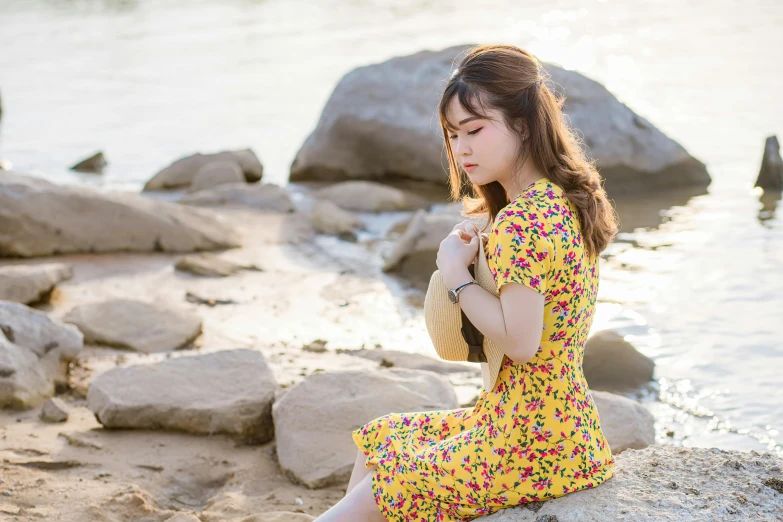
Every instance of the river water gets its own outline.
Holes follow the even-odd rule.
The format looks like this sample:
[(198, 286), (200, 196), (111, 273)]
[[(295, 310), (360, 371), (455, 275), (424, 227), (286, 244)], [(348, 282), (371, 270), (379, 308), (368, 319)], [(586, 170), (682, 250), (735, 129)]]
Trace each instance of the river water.
[[(783, 69), (777, 65), (783, 42), (783, 4), (777, 1), (608, 1), (412, 0), (391, 2), (307, 0), (1, 0), (0, 91), (5, 109), (0, 134), (0, 155), (21, 171), (35, 173), (57, 182), (135, 191), (160, 168), (186, 153), (252, 146), (264, 163), (266, 180), (283, 184), (297, 149), (317, 122), (322, 107), (340, 77), (355, 67), (422, 50), (479, 42), (507, 42), (523, 46), (541, 58), (590, 75), (708, 165), (713, 181), (706, 194), (667, 194), (617, 201), (624, 229), (602, 267), (601, 302), (594, 329), (615, 328), (656, 361), (656, 384), (640, 397), (656, 416), (661, 442), (783, 452), (783, 402), (779, 390), (783, 377), (783, 210), (778, 199), (753, 189), (766, 135), (783, 134)], [(67, 167), (97, 150), (103, 150), (111, 163), (103, 176), (72, 173)]]

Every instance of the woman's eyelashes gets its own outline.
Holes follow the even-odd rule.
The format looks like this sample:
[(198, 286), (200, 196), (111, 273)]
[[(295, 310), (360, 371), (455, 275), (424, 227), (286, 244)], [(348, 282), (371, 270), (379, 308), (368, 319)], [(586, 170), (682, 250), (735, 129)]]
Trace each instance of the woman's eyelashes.
[[(474, 135), (478, 133), (479, 131), (483, 129), (483, 126), (472, 131), (470, 131), (466, 134), (470, 135)], [(451, 135), (450, 138), (451, 140), (456, 139), (457, 135), (455, 134), (453, 135)]]

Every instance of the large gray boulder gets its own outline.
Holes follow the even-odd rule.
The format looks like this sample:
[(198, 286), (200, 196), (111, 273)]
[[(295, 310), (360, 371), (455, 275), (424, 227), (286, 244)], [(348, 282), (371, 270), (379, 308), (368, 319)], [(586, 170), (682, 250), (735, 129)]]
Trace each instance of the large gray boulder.
[(610, 330), (604, 330), (596, 333), (588, 338), (585, 347), (583, 363), (583, 371), (591, 389), (610, 390), (622, 390), (636, 388), (650, 382), (653, 378), (655, 364), (653, 360), (638, 351), (618, 333)]
[(173, 430), (208, 435), (222, 433), (237, 437), (248, 442), (259, 443), (271, 440), (273, 433), (271, 410), (277, 385), (273, 374), (262, 354), (253, 350), (240, 349), (173, 358), (158, 363), (115, 368), (100, 375), (91, 383), (87, 397), (88, 407), (105, 428), (128, 428)]
[[(443, 137), (437, 117), (437, 104), (458, 57), (468, 46), (458, 46), (436, 52), (426, 51), (355, 69), (341, 79), (324, 108), (318, 124), (300, 149), (291, 167), (290, 181), (319, 180), (378, 179), (386, 177), (403, 177), (445, 183), (447, 179)], [(564, 88), (566, 96), (565, 111), (574, 127), (579, 130), (612, 194), (681, 185), (708, 185), (710, 180), (704, 165), (690, 155), (680, 146), (618, 100), (600, 84), (578, 73), (565, 70), (551, 64), (543, 64), (553, 81)]]
[(647, 522), (673, 521), (680, 522), (703, 521), (769, 521), (780, 520), (783, 510), (782, 473), (783, 459), (767, 454), (699, 448), (683, 448), (671, 446), (652, 446), (642, 450), (630, 450), (617, 457), (614, 476), (596, 488), (583, 490), (546, 502), (535, 511), (523, 507), (500, 510), (495, 514), (475, 519), (482, 522), (613, 522), (620, 520)]
[(83, 335), (74, 327), (50, 318), (44, 313), (15, 302), (0, 301), (0, 407), (10, 407), (18, 409), (25, 409), (40, 406), (44, 399), (53, 395), (56, 385), (67, 385), (68, 365), (78, 354), (83, 346)]
[(86, 342), (126, 348), (145, 353), (150, 353), (172, 351), (185, 345), (194, 339), (201, 333), (202, 321), (198, 314), (182, 308), (172, 306), (168, 304), (118, 298), (79, 305), (72, 309), (62, 319), (77, 326), (83, 334)]
[(60, 186), (38, 178), (5, 172), (0, 178), (0, 256), (28, 257), (80, 252), (138, 251), (158, 251), (181, 252), (221, 249), (239, 246), (240, 238), (234, 228), (210, 213), (176, 204), (155, 200), (131, 193), (108, 193), (85, 188)]
[(347, 371), (312, 375), (281, 395), (274, 404), (273, 411), (278, 459), (281, 467), (293, 481), (314, 489), (348, 481), (357, 453), (350, 435), (353, 430), (380, 416), (393, 412), (406, 412), (455, 409), (459, 407), (454, 389), (446, 378), (431, 372), (393, 368), (388, 370), (370, 371)]
[(190, 186), (194, 178), (201, 168), (211, 163), (225, 161), (237, 164), (244, 174), (247, 182), (256, 182), (261, 180), (263, 175), (263, 166), (253, 151), (248, 149), (228, 151), (206, 154), (197, 153), (177, 160), (160, 171), (145, 184), (144, 191), (182, 188)]
[(628, 398), (607, 392), (591, 390), (591, 394), (598, 410), (602, 432), (606, 438), (613, 454), (618, 454), (628, 449), (642, 449), (655, 443), (654, 417), (641, 403)]
[(33, 265), (13, 265), (0, 267), (0, 300), (5, 300), (28, 304), (47, 300), (55, 286), (60, 282), (71, 278), (73, 274), (72, 269), (69, 265), (58, 263), (49, 263)]
[(292, 198), (284, 188), (270, 183), (258, 183), (250, 184), (244, 182), (219, 185), (211, 189), (207, 189), (186, 195), (177, 201), (178, 203), (195, 206), (224, 206), (247, 207), (259, 210), (283, 213), (293, 212), (295, 208)]
[(473, 364), (463, 364), (441, 360), (420, 354), (397, 350), (375, 349), (337, 349), (335, 353), (342, 353), (375, 361), (385, 366), (429, 371), (441, 374), (467, 373), (480, 375), (480, 366)]

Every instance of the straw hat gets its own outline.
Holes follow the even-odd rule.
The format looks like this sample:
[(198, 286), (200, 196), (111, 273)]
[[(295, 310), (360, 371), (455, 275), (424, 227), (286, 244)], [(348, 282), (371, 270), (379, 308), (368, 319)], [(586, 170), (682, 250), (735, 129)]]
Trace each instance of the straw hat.
[[(440, 358), (450, 361), (461, 361), (480, 362), (485, 390), (493, 390), (504, 356), (500, 348), (489, 340), (485, 339), (482, 333), (472, 325), (458, 303), (454, 305), (448, 298), (448, 289), (444, 283), (440, 273), (437, 269), (431, 277), (424, 303), (424, 312), (427, 329), (436, 351)], [(479, 248), (476, 261), (469, 268), (478, 285), (494, 295), (498, 295), (494, 278), (488, 265), (484, 249), (486, 239), (483, 234), (479, 234)]]

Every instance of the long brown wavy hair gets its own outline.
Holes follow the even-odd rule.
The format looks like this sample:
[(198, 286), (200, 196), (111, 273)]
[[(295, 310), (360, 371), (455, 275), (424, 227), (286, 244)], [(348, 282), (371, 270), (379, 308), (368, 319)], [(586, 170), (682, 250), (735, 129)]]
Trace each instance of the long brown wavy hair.
[[(565, 195), (577, 210), (582, 238), (588, 255), (595, 256), (601, 253), (614, 238), (618, 229), (617, 216), (607, 197), (599, 174), (592, 160), (587, 159), (578, 139), (564, 119), (562, 109), (565, 98), (556, 95), (547, 85), (548, 79), (536, 57), (521, 49), (510, 45), (483, 45), (469, 49), (448, 81), (442, 96), (438, 111), (448, 157), (450, 190), (453, 201), (463, 200), (467, 216), (489, 216), (485, 230), (491, 226), (500, 210), (510, 202), (503, 186), (497, 181), (484, 185), (473, 185), (457, 163), (451, 147), (449, 128), (456, 128), (447, 118), (447, 108), (455, 95), (466, 112), (479, 117), (486, 117), (479, 109), (494, 108), (502, 113), (506, 126), (517, 134), (519, 144), (517, 162), (532, 161), (537, 170), (563, 189)], [(528, 132), (524, 148), (522, 137), (526, 127)], [(463, 196), (466, 185), (472, 195)]]

